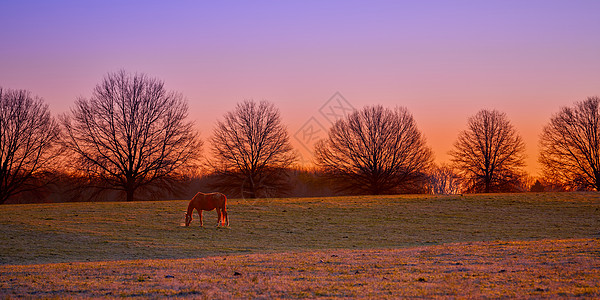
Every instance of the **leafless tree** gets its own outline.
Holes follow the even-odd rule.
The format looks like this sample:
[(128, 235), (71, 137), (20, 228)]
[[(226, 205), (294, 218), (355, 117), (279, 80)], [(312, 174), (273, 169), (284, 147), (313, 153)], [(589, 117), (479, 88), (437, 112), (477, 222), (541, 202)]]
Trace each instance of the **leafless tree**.
[(122, 70), (115, 73), (109, 73), (100, 84), (95, 87), (91, 99), (79, 98), (68, 115), (61, 115), (61, 121), (64, 131), (62, 142), (73, 154), (77, 171), (90, 177), (90, 183), (101, 189), (119, 190), (125, 192), (127, 201), (135, 200), (134, 193), (142, 188), (151, 189), (155, 192), (165, 191), (165, 187), (171, 187), (175, 179), (196, 163), (200, 153), (202, 144), (192, 122), (186, 121), (188, 110), (187, 104), (181, 94), (166, 90), (162, 81), (143, 74), (129, 74)]
[(50, 161), (55, 158), (58, 152), (55, 146), (56, 139), (59, 133), (59, 127), (56, 121), (51, 117), (48, 107), (41, 98), (32, 96), (30, 92), (23, 90), (0, 89), (0, 204), (5, 202), (11, 197), (23, 192), (36, 190), (44, 182), (44, 172), (49, 166)]
[(217, 179), (214, 185), (232, 194), (236, 194), (249, 198), (274, 196), (285, 194), (289, 188), (287, 177), (288, 168), (298, 159), (290, 143), (287, 130), (282, 123), (278, 109), (271, 103), (264, 101), (257, 103), (249, 99), (238, 104), (234, 110), (226, 113), (223, 121), (218, 121), (211, 138), (211, 148), (213, 156), (208, 162), (209, 167)]
[(540, 153), (539, 162), (543, 165), (544, 178), (554, 186), (561, 186), (568, 190), (589, 189), (600, 190), (600, 97), (589, 97), (585, 101), (577, 102), (574, 107), (564, 107), (552, 117), (549, 123), (544, 127), (540, 142)]
[(454, 164), (459, 173), (465, 180), (467, 192), (490, 192), (519, 191), (520, 179), (524, 174), (523, 170), (525, 154), (525, 147), (523, 141), (507, 118), (505, 113), (494, 110), (482, 110), (468, 120), (467, 129), (460, 133), (454, 145), (454, 150), (450, 152)]
[(452, 167), (446, 164), (443, 164), (439, 166), (434, 166), (429, 174), (428, 179), (429, 192), (433, 194), (456, 194), (461, 193), (462, 189), (462, 179), (455, 171)]
[(400, 193), (414, 182), (421, 181), (432, 161), (432, 152), (426, 145), (426, 141), (418, 129), (412, 115), (404, 108), (388, 109), (381, 106), (370, 106), (350, 114), (347, 118), (338, 120), (329, 131), (326, 139), (319, 142), (315, 147), (315, 158), (317, 164), (325, 175), (333, 181), (335, 187), (338, 192), (350, 192), (370, 194)]

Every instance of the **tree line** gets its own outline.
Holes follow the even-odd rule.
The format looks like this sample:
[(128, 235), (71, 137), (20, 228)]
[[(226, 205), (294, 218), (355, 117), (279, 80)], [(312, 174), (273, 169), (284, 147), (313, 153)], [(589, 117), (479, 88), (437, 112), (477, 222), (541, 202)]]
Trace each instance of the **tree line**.
[(127, 201), (181, 191), (190, 180), (202, 176), (208, 187), (226, 192), (231, 196), (248, 198), (282, 196), (294, 189), (294, 177), (325, 185), (334, 194), (461, 193), (515, 192), (528, 190), (532, 185), (534, 190), (600, 190), (600, 98), (592, 97), (563, 108), (553, 115), (541, 134), (539, 161), (543, 168), (543, 176), (534, 184), (524, 170), (525, 147), (522, 139), (505, 114), (496, 110), (482, 110), (468, 119), (466, 128), (460, 132), (450, 152), (451, 162), (441, 165), (433, 163), (433, 154), (410, 112), (404, 107), (387, 108), (380, 105), (367, 106), (334, 123), (325, 138), (316, 144), (314, 151), (314, 168), (301, 171), (296, 165), (298, 157), (290, 142), (289, 135), (274, 104), (267, 101), (244, 100), (218, 120), (211, 136), (207, 139), (210, 156), (202, 156), (204, 144), (188, 115), (187, 101), (180, 93), (166, 90), (163, 81), (138, 73), (122, 71), (107, 74), (93, 90), (91, 97), (77, 99), (68, 113), (53, 118), (43, 99), (25, 90), (0, 89), (0, 204), (20, 195), (36, 198), (59, 184), (79, 201), (115, 190)]

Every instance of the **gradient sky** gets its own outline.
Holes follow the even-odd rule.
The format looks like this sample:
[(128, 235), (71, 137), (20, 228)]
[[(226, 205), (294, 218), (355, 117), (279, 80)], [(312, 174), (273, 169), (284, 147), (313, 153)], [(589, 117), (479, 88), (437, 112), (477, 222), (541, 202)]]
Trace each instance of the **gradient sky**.
[(19, 1), (3, 0), (0, 4), (0, 87), (26, 90), (44, 98), (55, 114), (66, 113), (77, 97), (88, 97), (106, 73), (124, 69), (130, 72), (142, 72), (164, 80), (168, 89), (182, 92), (190, 103), (190, 116), (196, 123), (204, 139), (210, 135), (214, 123), (243, 99), (270, 100), (279, 108), (295, 145), (306, 160), (310, 158), (298, 140), (304, 129), (329, 127), (329, 120), (319, 111), (330, 108), (341, 94), (350, 106), (360, 108), (366, 105), (405, 106), (414, 116), (439, 162), (445, 161), (460, 130), (465, 129), (468, 117), (485, 108), (504, 111), (526, 142), (528, 170), (534, 175), (540, 170), (537, 163), (538, 137), (542, 128), (559, 108), (600, 93), (600, 1), (293, 1)]

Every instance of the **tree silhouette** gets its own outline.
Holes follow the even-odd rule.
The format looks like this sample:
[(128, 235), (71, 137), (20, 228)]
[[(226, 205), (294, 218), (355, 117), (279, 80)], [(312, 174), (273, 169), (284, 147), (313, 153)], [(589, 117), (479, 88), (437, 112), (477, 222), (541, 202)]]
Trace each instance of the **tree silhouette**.
[(349, 115), (344, 119), (338, 120), (329, 131), (327, 138), (319, 142), (315, 147), (315, 157), (317, 164), (325, 175), (333, 181), (335, 187), (338, 192), (352, 192), (366, 194), (398, 193), (412, 184), (417, 180), (421, 180), (431, 163), (432, 155), (411, 114), (404, 108), (388, 109), (381, 106), (370, 106)]
[(505, 114), (495, 110), (482, 110), (468, 120), (467, 129), (459, 133), (458, 138), (454, 145), (454, 150), (450, 152), (454, 164), (460, 175), (464, 178), (467, 192), (491, 192), (516, 191), (520, 185), (520, 179), (523, 175), (524, 157), (525, 146), (521, 138), (507, 118)]
[(48, 108), (40, 97), (32, 97), (30, 92), (23, 90), (0, 89), (0, 204), (5, 202), (11, 197), (24, 192), (36, 190), (43, 182), (43, 171), (48, 167), (51, 160), (55, 158), (58, 153), (54, 144), (59, 133), (59, 126), (51, 116)]
[(287, 168), (295, 162), (297, 157), (292, 148), (287, 130), (282, 123), (278, 109), (271, 103), (264, 101), (257, 103), (248, 99), (238, 104), (234, 110), (225, 114), (224, 120), (218, 121), (210, 140), (213, 157), (207, 162), (216, 179), (214, 186), (225, 190), (231, 194), (237, 194), (248, 198), (265, 197), (285, 194), (289, 188), (287, 177)]
[(530, 192), (544, 192), (545, 190), (545, 188), (543, 184), (538, 180), (536, 180), (534, 184), (530, 187)]
[(594, 189), (600, 192), (600, 97), (590, 97), (583, 101), (575, 103), (575, 107), (564, 107), (552, 117), (549, 123), (544, 127), (540, 142), (541, 147), (539, 161), (543, 167), (544, 178), (551, 183), (571, 190), (576, 189)]
[(428, 175), (428, 183), (429, 191), (433, 194), (459, 194), (462, 190), (462, 179), (455, 171), (452, 167), (446, 164), (443, 164), (439, 166), (434, 166)]
[(79, 98), (68, 115), (61, 116), (61, 122), (64, 128), (63, 143), (72, 153), (75, 165), (79, 166), (78, 172), (90, 176), (92, 182), (99, 182), (98, 188), (125, 191), (127, 201), (135, 200), (134, 193), (143, 187), (159, 192), (163, 191), (174, 183), (173, 179), (184, 172), (185, 168), (193, 166), (200, 154), (201, 143), (192, 123), (186, 121), (188, 107), (181, 94), (166, 91), (163, 81), (149, 77), (144, 74), (129, 74), (122, 70), (115, 73), (109, 73), (100, 84), (95, 87), (91, 99)]

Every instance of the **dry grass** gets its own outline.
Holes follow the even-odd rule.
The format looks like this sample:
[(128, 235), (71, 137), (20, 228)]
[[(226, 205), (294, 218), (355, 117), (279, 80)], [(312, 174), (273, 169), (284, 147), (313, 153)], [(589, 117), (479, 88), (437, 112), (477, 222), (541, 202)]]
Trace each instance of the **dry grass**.
[(464, 298), (501, 297), (575, 297), (600, 298), (600, 242), (595, 239), (505, 242), (486, 242), (464, 243), (389, 250), (337, 250), (267, 254), (256, 254), (172, 260), (149, 260), (53, 264), (20, 266), (0, 266), (0, 295), (7, 297), (58, 297), (94, 298), (131, 297), (151, 298), (162, 297), (188, 297), (212, 299), (247, 298), (328, 298), (351, 297), (387, 298), (410, 297), (454, 297)]
[[(509, 194), (450, 196), (390, 196), (287, 199), (263, 199), (252, 202), (233, 198), (228, 206), (231, 228), (198, 227), (197, 218), (188, 229), (181, 226), (187, 201), (116, 203), (76, 203), (0, 206), (0, 296), (35, 297), (191, 296), (197, 298), (263, 298), (282, 297), (287, 298), (355, 296), (383, 297), (412, 296), (544, 296), (598, 296), (599, 247), (597, 238), (600, 234), (600, 193), (559, 193), (555, 194)], [(216, 212), (205, 212), (205, 224), (216, 224)]]

